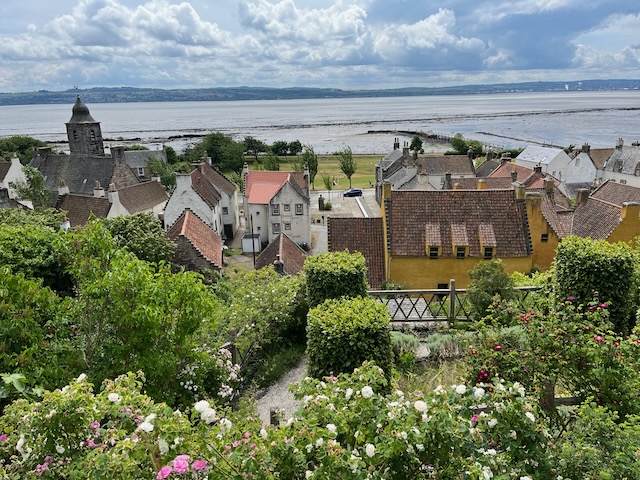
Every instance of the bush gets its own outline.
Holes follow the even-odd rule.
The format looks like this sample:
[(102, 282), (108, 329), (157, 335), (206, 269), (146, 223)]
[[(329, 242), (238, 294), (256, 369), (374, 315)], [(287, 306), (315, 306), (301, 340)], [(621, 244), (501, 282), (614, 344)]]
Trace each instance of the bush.
[(310, 308), (318, 305), (327, 299), (346, 297), (352, 297), (365, 296), (368, 288), (366, 263), (363, 255), (359, 252), (350, 253), (346, 250), (341, 252), (331, 252), (307, 258), (303, 270), (306, 276), (308, 304)]
[(466, 298), (470, 305), (470, 312), (473, 319), (478, 320), (485, 316), (489, 307), (497, 296), (503, 300), (509, 300), (517, 298), (513, 289), (514, 283), (511, 277), (505, 272), (503, 264), (501, 260), (492, 260), (479, 262), (469, 273), (472, 282), (467, 290)]
[(628, 333), (633, 326), (635, 309), (632, 299), (636, 283), (635, 266), (637, 255), (629, 245), (622, 243), (613, 244), (605, 241), (598, 241), (576, 237), (568, 237), (558, 247), (555, 260), (556, 282), (559, 298), (574, 297), (577, 303), (585, 305), (595, 299), (609, 304), (610, 319), (618, 333)]
[(416, 337), (410, 334), (406, 334), (402, 332), (392, 331), (391, 336), (394, 364), (397, 370), (403, 372), (412, 370), (416, 362), (417, 356), (417, 350), (420, 342)]
[(385, 306), (370, 298), (330, 299), (310, 311), (308, 316), (307, 333), (307, 352), (309, 359), (308, 373), (317, 378), (328, 375), (351, 372), (367, 360), (373, 361), (389, 375), (391, 371), (392, 359), (389, 313)]

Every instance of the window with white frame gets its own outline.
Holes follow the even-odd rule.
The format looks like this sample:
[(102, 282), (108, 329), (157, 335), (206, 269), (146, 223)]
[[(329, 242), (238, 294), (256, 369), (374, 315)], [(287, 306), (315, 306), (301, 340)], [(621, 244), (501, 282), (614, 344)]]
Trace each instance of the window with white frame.
[(223, 215), (228, 215), (229, 211), (228, 207), (222, 207), (222, 211)]
[(280, 206), (279, 204), (275, 204), (273, 205), (272, 206), (272, 216), (276, 216), (280, 215)]
[(291, 223), (289, 222), (285, 222), (284, 225), (284, 229), (287, 230), (291, 230)]
[(273, 223), (272, 225), (272, 229), (274, 234), (279, 234), (280, 232), (280, 223)]
[(289, 212), (290, 210), (290, 204), (285, 204), (283, 205), (283, 209), (285, 212)]
[(298, 215), (303, 215), (303, 204), (295, 204), (295, 214)]

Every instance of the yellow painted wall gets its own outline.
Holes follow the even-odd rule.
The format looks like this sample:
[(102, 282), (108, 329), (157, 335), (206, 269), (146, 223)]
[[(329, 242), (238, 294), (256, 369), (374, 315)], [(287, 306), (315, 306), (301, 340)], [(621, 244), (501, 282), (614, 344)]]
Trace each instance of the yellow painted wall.
[[(527, 214), (532, 245), (532, 266), (536, 266), (544, 270), (548, 269), (553, 262), (560, 239), (550, 226), (542, 214), (541, 205), (541, 198), (540, 194), (526, 194), (526, 200)], [(542, 242), (542, 234), (547, 233), (548, 238), (547, 242)]]
[[(430, 289), (437, 288), (439, 284), (448, 284), (451, 279), (455, 279), (457, 288), (466, 288), (470, 282), (468, 271), (472, 270), (478, 263), (485, 260), (474, 257), (467, 257), (463, 259), (453, 258), (445, 258), (431, 259), (427, 257), (394, 257), (388, 262), (389, 272), (387, 279), (400, 284), (404, 287), (410, 289)], [(505, 270), (509, 273), (516, 271), (527, 273), (532, 269), (531, 256), (527, 257), (501, 258), (505, 266)]]
[(621, 212), (621, 222), (614, 230), (607, 240), (612, 243), (617, 242), (631, 242), (635, 237), (640, 236), (640, 205), (632, 204), (624, 206)]

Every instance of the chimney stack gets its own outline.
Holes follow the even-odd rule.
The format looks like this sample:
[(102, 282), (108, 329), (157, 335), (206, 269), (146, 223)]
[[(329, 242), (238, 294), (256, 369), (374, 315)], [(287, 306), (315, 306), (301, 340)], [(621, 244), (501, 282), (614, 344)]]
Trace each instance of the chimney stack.
[(110, 204), (119, 203), (119, 195), (115, 187), (115, 183), (110, 183), (109, 188), (109, 190), (107, 196)]
[(624, 145), (624, 141), (622, 137), (619, 137), (616, 143), (616, 149), (622, 149)]
[(511, 181), (514, 182), (517, 180), (517, 172), (514, 170), (512, 170), (510, 174), (511, 177)]
[(554, 178), (546, 177), (544, 180), (544, 188), (546, 192), (553, 192), (555, 187), (555, 181), (552, 179)]
[(482, 178), (479, 178), (477, 182), (477, 189), (480, 190), (486, 190), (487, 188), (487, 184), (486, 179)]
[(97, 180), (95, 181), (94, 190), (94, 197), (99, 198), (101, 198), (105, 196), (105, 192), (103, 188), (101, 186), (99, 181)]
[(393, 150), (398, 150), (400, 147), (399, 138), (397, 137), (394, 138)]
[(280, 258), (279, 254), (276, 255), (276, 259), (274, 262), (274, 268), (277, 273), (281, 275), (284, 275), (284, 265)]
[(61, 179), (59, 183), (58, 191), (58, 195), (61, 196), (62, 196), (66, 195), (70, 193), (69, 187), (68, 187), (63, 179)]
[(409, 147), (408, 142), (405, 141), (403, 147), (403, 156), (408, 157), (410, 152), (409, 151)]
[(576, 201), (575, 205), (577, 206), (583, 204), (584, 202), (585, 204), (588, 199), (590, 193), (590, 189), (581, 188), (576, 191)]
[(539, 164), (537, 164), (534, 168), (534, 172), (537, 174), (541, 174), (542, 172), (542, 166)]

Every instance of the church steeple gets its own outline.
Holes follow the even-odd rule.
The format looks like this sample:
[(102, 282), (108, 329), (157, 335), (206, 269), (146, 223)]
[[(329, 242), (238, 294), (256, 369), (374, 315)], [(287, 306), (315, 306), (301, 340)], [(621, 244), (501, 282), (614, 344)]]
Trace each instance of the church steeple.
[(91, 115), (87, 106), (81, 100), (78, 96), (72, 110), (72, 117), (66, 125), (70, 149), (71, 154), (75, 154), (95, 156), (105, 156), (103, 140), (100, 125)]

